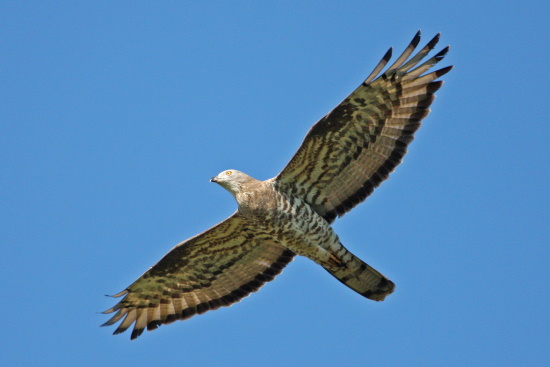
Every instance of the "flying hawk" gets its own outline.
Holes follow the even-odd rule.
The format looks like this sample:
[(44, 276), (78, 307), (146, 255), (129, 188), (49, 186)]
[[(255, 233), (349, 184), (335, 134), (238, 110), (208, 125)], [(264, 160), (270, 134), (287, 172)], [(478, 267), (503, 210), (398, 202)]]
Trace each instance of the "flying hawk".
[(364, 200), (400, 163), (422, 119), (428, 115), (430, 106), (443, 82), (435, 80), (450, 71), (451, 66), (424, 74), (445, 56), (449, 46), (418, 66), (439, 40), (439, 34), (408, 61), (420, 40), (420, 30), (404, 52), (383, 74), (379, 75), (391, 57), (391, 48), (363, 83), (343, 101), (311, 128), (297, 152), (285, 168), (275, 177), (265, 181), (259, 181), (237, 170), (227, 170), (210, 179), (232, 193), (238, 204), (237, 211), (219, 224), (179, 244), (132, 284), (114, 297), (123, 297), (116, 305), (103, 313), (116, 313), (102, 326), (107, 326), (123, 320), (113, 334), (122, 333), (134, 324), (131, 339), (137, 338), (145, 328), (152, 330), (160, 326), (238, 302), (277, 276), (296, 254), (305, 256), (319, 264), (345, 285), (365, 297), (379, 302), (394, 291), (394, 283), (350, 252), (343, 246), (330, 224)]

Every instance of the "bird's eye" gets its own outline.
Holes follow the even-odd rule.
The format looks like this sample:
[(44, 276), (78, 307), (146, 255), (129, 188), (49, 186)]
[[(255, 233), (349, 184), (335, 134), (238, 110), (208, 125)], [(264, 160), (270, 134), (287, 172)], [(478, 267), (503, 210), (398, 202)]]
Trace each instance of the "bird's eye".
[(226, 175), (231, 175), (232, 173), (232, 171), (226, 171)]

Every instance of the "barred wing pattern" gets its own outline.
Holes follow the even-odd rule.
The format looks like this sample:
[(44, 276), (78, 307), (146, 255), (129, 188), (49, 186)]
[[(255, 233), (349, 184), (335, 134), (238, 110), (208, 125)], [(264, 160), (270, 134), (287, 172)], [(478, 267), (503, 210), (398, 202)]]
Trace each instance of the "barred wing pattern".
[(295, 253), (273, 242), (269, 236), (258, 232), (236, 213), (229, 218), (208, 230), (176, 246), (156, 264), (126, 289), (113, 297), (124, 297), (119, 303), (103, 313), (117, 313), (102, 326), (108, 326), (124, 319), (113, 334), (122, 333), (135, 323), (130, 339), (136, 339), (145, 329), (152, 330), (163, 324), (167, 324), (177, 320), (183, 320), (195, 315), (237, 302), (251, 293), (256, 291), (267, 282), (273, 280), (293, 258)]
[(349, 96), (310, 129), (298, 151), (289, 163), (275, 179), (275, 185), (279, 190), (301, 198), (308, 203), (329, 222), (344, 214), (361, 202), (387, 177), (401, 161), (416, 130), (420, 127), (421, 121), (429, 112), (429, 108), (435, 97), (434, 92), (440, 88), (443, 82), (434, 80), (450, 71), (452, 66), (422, 75), (443, 58), (448, 51), (448, 46), (419, 66), (414, 68), (435, 46), (439, 39), (439, 33), (422, 49), (407, 62), (420, 40), (420, 30), (401, 56), (382, 75), (377, 77), (391, 57), (391, 48), (366, 80)]

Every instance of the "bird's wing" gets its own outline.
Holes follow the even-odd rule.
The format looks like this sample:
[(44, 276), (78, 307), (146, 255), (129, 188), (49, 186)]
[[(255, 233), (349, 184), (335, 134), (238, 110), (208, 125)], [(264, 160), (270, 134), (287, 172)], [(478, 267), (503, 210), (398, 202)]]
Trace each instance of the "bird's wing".
[(135, 323), (131, 337), (135, 340), (142, 332), (146, 326), (149, 331), (162, 325), (224, 306), (228, 306), (257, 290), (267, 282), (273, 280), (293, 258), (295, 254), (272, 241), (269, 236), (258, 232), (244, 219), (237, 213), (208, 230), (179, 244), (130, 286), (114, 297), (124, 296), (116, 305), (103, 313), (117, 313), (102, 326), (111, 325), (122, 319), (114, 334), (123, 332)]
[(422, 75), (444, 57), (449, 47), (417, 66), (439, 41), (439, 34), (407, 62), (420, 40), (420, 30), (403, 53), (382, 75), (378, 76), (391, 57), (391, 48), (366, 80), (349, 96), (310, 129), (299, 149), (289, 163), (274, 180), (274, 185), (280, 190), (299, 197), (308, 203), (329, 222), (342, 215), (364, 200), (394, 169), (401, 161), (416, 130), (420, 127), (421, 121), (430, 112), (429, 108), (435, 97), (434, 92), (440, 88), (443, 82), (435, 80), (449, 71), (453, 67), (447, 67)]

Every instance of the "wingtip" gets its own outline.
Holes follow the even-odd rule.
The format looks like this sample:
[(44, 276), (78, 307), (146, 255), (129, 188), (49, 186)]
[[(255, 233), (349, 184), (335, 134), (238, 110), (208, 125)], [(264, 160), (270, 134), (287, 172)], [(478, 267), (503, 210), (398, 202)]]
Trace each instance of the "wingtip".
[(390, 47), (383, 57), (382, 60), (385, 60), (383, 61), (388, 62), (391, 58), (392, 57), (393, 47)]
[(435, 46), (439, 41), (441, 35), (442, 34), (438, 33), (428, 42), (427, 46), (430, 50), (434, 48)]
[(453, 65), (442, 68), (436, 71), (436, 76), (439, 77), (446, 74), (447, 73), (454, 68), (454, 65)]
[(106, 297), (113, 298), (119, 298), (129, 293), (129, 290), (127, 289), (124, 290), (116, 294), (112, 295), (107, 294), (103, 295)]
[(419, 43), (421, 39), (421, 30), (418, 30), (414, 37), (413, 38), (411, 42), (411, 46), (412, 44), (415, 49)]
[(122, 333), (126, 331), (128, 329), (126, 328), (119, 328), (121, 327), (118, 328), (114, 331), (112, 335), (117, 335)]
[(130, 339), (133, 340), (137, 339), (143, 332), (145, 330), (142, 328), (138, 329), (134, 328), (131, 334), (131, 335)]
[(434, 57), (437, 61), (441, 60), (448, 52), (450, 50), (450, 46), (446, 46), (446, 47), (436, 54)]
[(443, 81), (439, 80), (439, 81), (432, 82), (428, 85), (426, 90), (427, 92), (432, 94), (439, 90), (443, 84)]
[(102, 314), (110, 314), (114, 312), (115, 311), (116, 311), (115, 307), (113, 307), (107, 310), (99, 312)]

